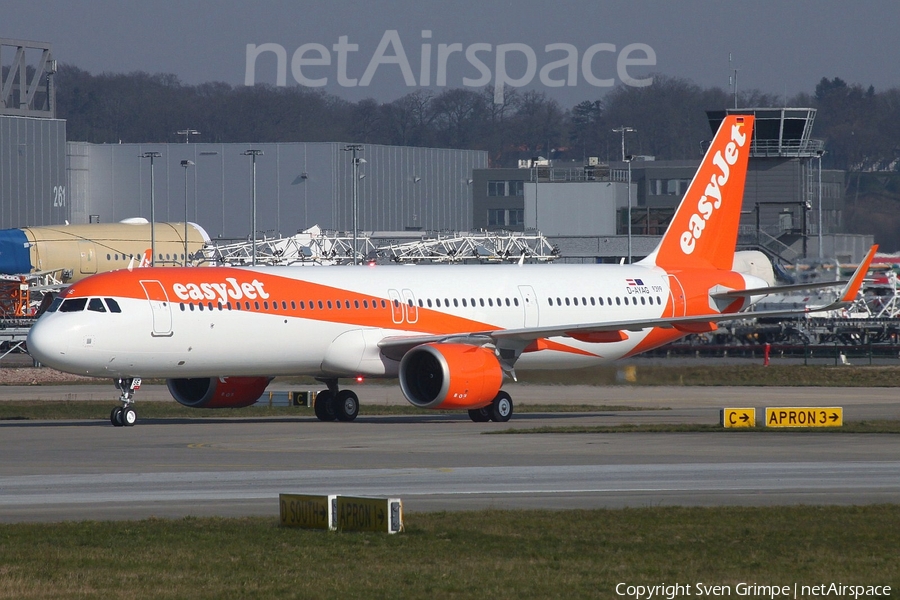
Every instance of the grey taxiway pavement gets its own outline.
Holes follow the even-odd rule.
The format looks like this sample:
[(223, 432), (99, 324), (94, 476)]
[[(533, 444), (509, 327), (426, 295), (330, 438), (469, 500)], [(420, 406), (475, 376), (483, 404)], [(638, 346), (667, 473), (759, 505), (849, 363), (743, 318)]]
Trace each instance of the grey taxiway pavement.
[[(721, 406), (844, 406), (844, 420), (900, 418), (896, 388), (686, 388), (554, 386), (507, 386), (518, 402), (638, 406), (655, 410), (517, 414), (510, 423), (471, 423), (465, 415), (360, 416), (354, 423), (321, 423), (310, 417), (253, 419), (247, 418), (141, 419), (134, 428), (114, 428), (104, 419), (85, 421), (0, 421), (0, 522), (219, 515), (278, 515), (278, 493), (327, 493), (401, 497), (406, 510), (449, 510), (490, 507), (590, 508), (671, 504), (687, 505), (900, 502), (900, 436), (885, 434), (762, 432), (567, 434), (560, 433), (505, 435), (498, 431), (545, 426), (667, 422), (716, 423)], [(359, 390), (364, 404), (403, 402), (398, 390), (389, 386), (365, 386)], [(44, 395), (95, 393), (72, 386), (66, 389), (43, 388)], [(5, 388), (0, 398), (12, 400), (37, 388)], [(143, 400), (164, 399), (164, 390), (141, 389)], [(114, 405), (115, 393), (98, 391)]]

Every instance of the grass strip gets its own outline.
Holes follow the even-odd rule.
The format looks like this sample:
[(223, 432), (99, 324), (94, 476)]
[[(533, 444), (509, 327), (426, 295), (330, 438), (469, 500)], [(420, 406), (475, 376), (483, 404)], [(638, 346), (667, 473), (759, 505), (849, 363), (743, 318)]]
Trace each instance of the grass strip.
[(486, 431), (485, 434), (590, 434), (613, 433), (678, 433), (682, 432), (701, 433), (723, 433), (728, 434), (751, 433), (777, 433), (784, 432), (818, 434), (849, 433), (881, 433), (896, 434), (900, 433), (900, 420), (869, 420), (856, 422), (847, 422), (841, 427), (769, 427), (735, 428), (726, 429), (717, 424), (631, 424), (605, 425), (567, 426), (546, 426), (524, 429), (506, 429), (498, 431)]
[(232, 598), (614, 598), (616, 584), (691, 584), (691, 596), (696, 596), (695, 584), (730, 586), (733, 597), (740, 582), (768, 585), (815, 585), (833, 582), (856, 585), (890, 585), (895, 592), (900, 586), (900, 509), (897, 505), (681, 508), (551, 511), (495, 511), (407, 514), (405, 532), (397, 535), (322, 532), (280, 528), (272, 518), (148, 520), (132, 522), (94, 522), (0, 525), (0, 599), (75, 598), (209, 599)]
[[(63, 420), (108, 419), (110, 411), (118, 404), (113, 400), (107, 401), (30, 401), (0, 401), (0, 420)], [(186, 407), (174, 402), (148, 402), (135, 403), (140, 418), (179, 418), (186, 419), (209, 418), (230, 418), (241, 419), (264, 418), (315, 418), (313, 410), (305, 407), (279, 406), (273, 407), (257, 406), (235, 409), (198, 409)], [(648, 410), (661, 410), (611, 405), (552, 405), (523, 403), (516, 406), (516, 413), (591, 413)], [(466, 413), (459, 411), (428, 411), (409, 405), (371, 405), (361, 404), (360, 414), (364, 416), (451, 414), (467, 418)]]
[(637, 361), (629, 364), (612, 365), (580, 370), (524, 371), (518, 375), (519, 382), (532, 384), (682, 386), (753, 386), (828, 387), (900, 387), (900, 366), (771, 365), (767, 367), (760, 364), (717, 364), (713, 362), (695, 366), (682, 364), (676, 365), (642, 364)]

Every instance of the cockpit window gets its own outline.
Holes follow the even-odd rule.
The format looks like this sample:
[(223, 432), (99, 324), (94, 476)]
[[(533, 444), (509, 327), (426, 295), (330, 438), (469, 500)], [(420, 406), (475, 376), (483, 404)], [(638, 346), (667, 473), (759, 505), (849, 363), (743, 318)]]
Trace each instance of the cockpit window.
[(107, 312), (103, 302), (100, 298), (91, 298), (88, 303), (87, 308), (89, 311), (100, 312)]
[(47, 312), (56, 312), (59, 308), (63, 301), (63, 298), (57, 297), (52, 301), (51, 305), (47, 308)]
[(87, 298), (71, 298), (65, 300), (59, 308), (59, 312), (78, 312), (83, 311), (87, 303)]
[(106, 305), (107, 305), (111, 313), (121, 313), (121, 309), (116, 301), (112, 298), (105, 298)]

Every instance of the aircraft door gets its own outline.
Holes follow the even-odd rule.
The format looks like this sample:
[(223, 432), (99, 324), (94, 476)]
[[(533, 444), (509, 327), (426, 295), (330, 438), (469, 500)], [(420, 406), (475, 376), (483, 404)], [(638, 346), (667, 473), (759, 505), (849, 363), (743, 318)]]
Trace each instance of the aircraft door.
[(80, 254), (80, 272), (83, 274), (93, 274), (97, 272), (97, 260), (93, 242), (85, 240), (78, 240), (78, 250)]
[(686, 299), (684, 289), (678, 280), (674, 275), (668, 275), (669, 281), (669, 292), (672, 309), (671, 317), (680, 317), (686, 315)]
[(165, 337), (173, 335), (172, 324), (171, 306), (165, 290), (159, 281), (153, 280), (141, 280), (140, 283), (151, 306), (153, 323), (152, 330), (153, 337)]
[(403, 289), (402, 292), (404, 302), (406, 305), (405, 309), (408, 323), (413, 324), (417, 322), (417, 307), (415, 298), (412, 291), (408, 289)]
[(398, 291), (393, 289), (389, 289), (388, 294), (390, 301), (392, 313), (392, 323), (399, 324), (403, 323), (404, 319), (403, 299)]
[(524, 309), (524, 323), (523, 327), (537, 327), (539, 323), (539, 307), (534, 289), (530, 286), (518, 286)]

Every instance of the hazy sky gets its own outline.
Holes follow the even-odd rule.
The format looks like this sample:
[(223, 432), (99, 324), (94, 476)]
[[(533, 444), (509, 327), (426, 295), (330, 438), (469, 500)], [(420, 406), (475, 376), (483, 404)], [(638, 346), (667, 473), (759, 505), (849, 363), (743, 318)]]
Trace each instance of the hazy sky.
[[(582, 100), (601, 98), (611, 82), (621, 86), (624, 76), (641, 82), (655, 73), (687, 78), (703, 86), (729, 86), (729, 52), (734, 58), (739, 89), (754, 89), (789, 96), (801, 91), (811, 92), (823, 76), (882, 89), (900, 86), (900, 6), (895, 0), (737, 1), (686, 0), (669, 2), (643, 0), (580, 2), (559, 1), (421, 0), (350, 2), (149, 0), (142, 2), (115, 0), (79, 0), (32, 2), (0, 0), (0, 37), (50, 42), (56, 59), (90, 71), (172, 73), (189, 85), (215, 80), (243, 86), (247, 73), (247, 45), (276, 44), (285, 50), (285, 83), (297, 86), (296, 75), (352, 102), (368, 96), (387, 102), (429, 84), (433, 92), (444, 61), (446, 88), (495, 84), (502, 67), (507, 79), (546, 93), (567, 108)], [(256, 60), (255, 82), (276, 83), (276, 54), (267, 51)], [(0, 59), (9, 65), (9, 50)], [(547, 52), (547, 44), (561, 45)], [(406, 58), (398, 58), (398, 44)]]

